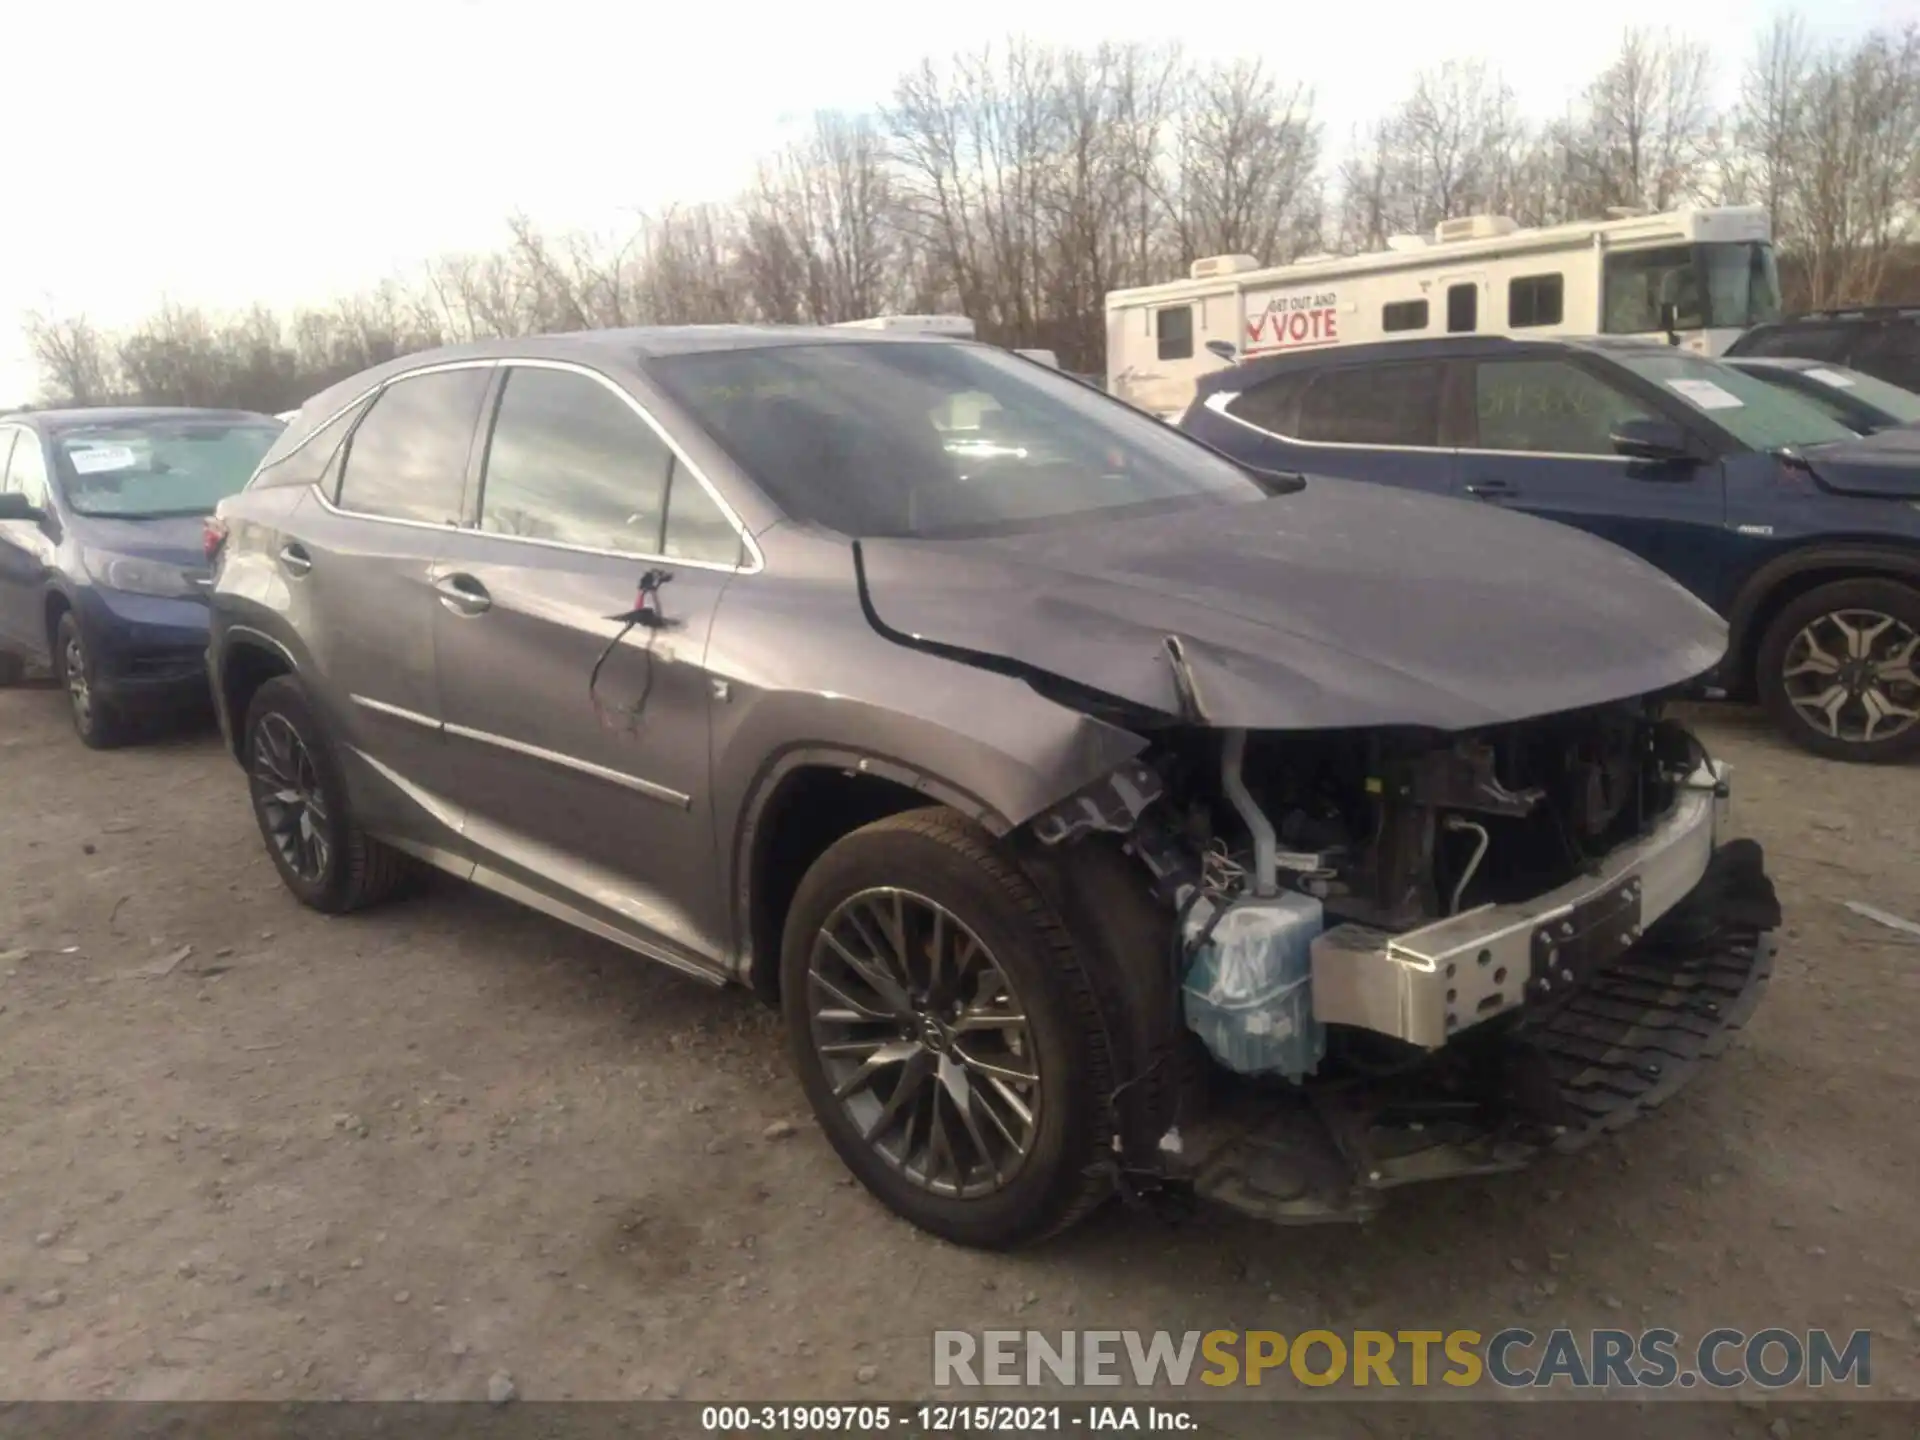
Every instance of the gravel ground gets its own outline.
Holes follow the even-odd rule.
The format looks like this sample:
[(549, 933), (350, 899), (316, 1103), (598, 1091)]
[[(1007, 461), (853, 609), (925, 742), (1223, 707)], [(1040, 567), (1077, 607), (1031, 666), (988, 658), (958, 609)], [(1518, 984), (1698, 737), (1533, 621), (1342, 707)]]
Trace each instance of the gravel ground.
[(1498, 1328), (1503, 1325), (1871, 1328), (1876, 1393), (1911, 1395), (1920, 1380), (1920, 1176), (1913, 1143), (1920, 1074), (1911, 1021), (1920, 997), (1920, 942), (1844, 910), (1847, 898), (1920, 917), (1920, 771), (1829, 766), (1788, 749), (1741, 711), (1708, 711), (1703, 733), (1736, 768), (1735, 822), (1766, 844), (1789, 922), (1770, 995), (1726, 1057), (1663, 1111), (1577, 1159), (1555, 1159), (1523, 1175), (1404, 1191), (1373, 1226), (1289, 1232), (1212, 1214), (1176, 1230), (1112, 1207), (1059, 1243), (1012, 1257), (971, 1253), (921, 1237), (855, 1189), (807, 1116), (770, 1015), (744, 993), (715, 992), (493, 897), (452, 884), (368, 915), (329, 921), (294, 904), (263, 854), (238, 771), (208, 732), (102, 756), (81, 749), (51, 688), (0, 691), (0, 1366), (0, 1396), (19, 1398), (481, 1398), (508, 1376), (520, 1397), (838, 1398), (928, 1395), (934, 1328)]

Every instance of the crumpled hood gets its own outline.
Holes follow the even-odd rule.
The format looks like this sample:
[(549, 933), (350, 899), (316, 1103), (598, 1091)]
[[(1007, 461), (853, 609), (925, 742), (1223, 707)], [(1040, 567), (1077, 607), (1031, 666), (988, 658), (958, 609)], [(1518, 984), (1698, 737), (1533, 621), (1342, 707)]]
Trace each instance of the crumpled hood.
[(860, 542), (862, 580), (874, 620), (897, 637), (1017, 663), (1170, 715), (1181, 711), (1165, 637), (1179, 636), (1207, 721), (1229, 727), (1303, 729), (1404, 725), (1459, 730), (1599, 704), (1673, 686), (1709, 671), (1726, 648), (1725, 623), (1677, 584), (1627, 552), (1564, 526), (1484, 506), (1360, 482), (1313, 479), (1298, 493), (1253, 502), (1075, 524), (1012, 537), (929, 541), (881, 539)]
[(1894, 499), (1920, 499), (1920, 427), (1900, 426), (1854, 440), (1836, 442), (1801, 451), (1800, 456), (1822, 486), (1836, 493), (1864, 497)]

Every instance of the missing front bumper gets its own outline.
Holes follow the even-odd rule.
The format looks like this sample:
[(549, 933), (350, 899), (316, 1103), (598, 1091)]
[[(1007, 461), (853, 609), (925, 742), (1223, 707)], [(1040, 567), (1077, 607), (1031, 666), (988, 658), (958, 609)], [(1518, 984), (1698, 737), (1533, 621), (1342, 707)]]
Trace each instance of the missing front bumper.
[(1464, 1031), (1535, 999), (1549, 999), (1627, 952), (1654, 923), (1694, 890), (1706, 873), (1723, 823), (1729, 767), (1702, 765), (1683, 785), (1671, 810), (1651, 833), (1608, 854), (1598, 870), (1524, 903), (1485, 906), (1399, 935), (1351, 923), (1334, 927), (1312, 942), (1313, 1007), (1316, 1020), (1366, 1029), (1427, 1049), (1439, 1049)]
[(1756, 1008), (1770, 976), (1780, 912), (1757, 843), (1739, 839), (1716, 850), (1696, 885), (1626, 952), (1598, 966), (1552, 1004), (1531, 1007), (1516, 1023), (1431, 1057), (1416, 1068), (1381, 1080), (1322, 1090), (1245, 1089), (1182, 1136), (1177, 1168), (1199, 1196), (1273, 1223), (1364, 1221), (1379, 1210), (1386, 1190), (1415, 1182), (1515, 1170), (1545, 1153), (1578, 1150), (1666, 1102), (1725, 1049)]

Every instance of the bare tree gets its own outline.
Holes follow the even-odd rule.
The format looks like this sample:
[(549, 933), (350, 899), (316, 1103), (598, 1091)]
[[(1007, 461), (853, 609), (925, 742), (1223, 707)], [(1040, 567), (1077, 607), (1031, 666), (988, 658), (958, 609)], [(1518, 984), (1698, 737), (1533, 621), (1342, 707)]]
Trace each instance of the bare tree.
[(54, 399), (83, 406), (104, 403), (114, 395), (118, 367), (110, 341), (84, 316), (60, 317), (34, 312), (25, 316), (24, 329), (28, 347), (40, 371), (43, 391)]
[(1206, 253), (1247, 253), (1269, 263), (1280, 263), (1319, 245), (1322, 197), (1317, 175), (1320, 141), (1309, 92), (1300, 84), (1284, 85), (1257, 61), (1242, 61), (1193, 72), (1176, 131), (1177, 187), (1169, 205), (1182, 265)]
[(1741, 171), (1739, 193), (1766, 207), (1774, 235), (1782, 234), (1788, 226), (1787, 208), (1798, 167), (1804, 156), (1806, 95), (1809, 68), (1813, 58), (1803, 22), (1797, 14), (1778, 17), (1760, 39), (1744, 76), (1732, 127), (1736, 143), (1730, 150)]
[(1629, 206), (1663, 211), (1700, 194), (1707, 170), (1713, 129), (1710, 56), (1704, 45), (1637, 29), (1626, 32), (1619, 52), (1587, 90), (1589, 140), (1593, 158), (1595, 199), (1600, 206)]

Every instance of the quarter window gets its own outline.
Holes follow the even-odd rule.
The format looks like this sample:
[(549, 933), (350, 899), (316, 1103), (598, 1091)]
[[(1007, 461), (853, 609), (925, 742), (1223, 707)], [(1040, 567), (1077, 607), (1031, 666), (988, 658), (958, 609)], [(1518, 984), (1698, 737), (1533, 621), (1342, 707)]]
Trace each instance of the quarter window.
[(1190, 358), (1193, 354), (1193, 318), (1191, 305), (1161, 309), (1155, 313), (1157, 356), (1160, 360), (1178, 360)]
[(1508, 285), (1508, 322), (1510, 329), (1555, 326), (1563, 322), (1563, 277), (1558, 273), (1514, 278)]
[(386, 385), (347, 442), (338, 505), (364, 515), (440, 524), (458, 524), (473, 433), (492, 371), (484, 368), (465, 368), (405, 377)]
[(271, 452), (252, 480), (249, 488), (275, 488), (287, 486), (319, 484), (326, 493), (333, 494), (337, 487), (343, 438), (367, 407), (363, 400), (316, 430), (296, 449), (277, 457)]
[(1253, 387), (1225, 404), (1228, 414), (1280, 437), (1299, 437), (1301, 398), (1317, 372), (1303, 370), (1280, 376)]
[(1382, 330), (1388, 333), (1425, 330), (1429, 322), (1429, 302), (1423, 299), (1385, 304), (1382, 309)]
[(1488, 450), (1613, 457), (1612, 432), (1622, 420), (1655, 417), (1654, 412), (1630, 396), (1576, 366), (1557, 360), (1482, 361), (1476, 368), (1477, 448)]
[(1301, 400), (1298, 438), (1325, 443), (1427, 447), (1437, 445), (1442, 371), (1436, 363), (1410, 363), (1336, 369), (1318, 373)]

